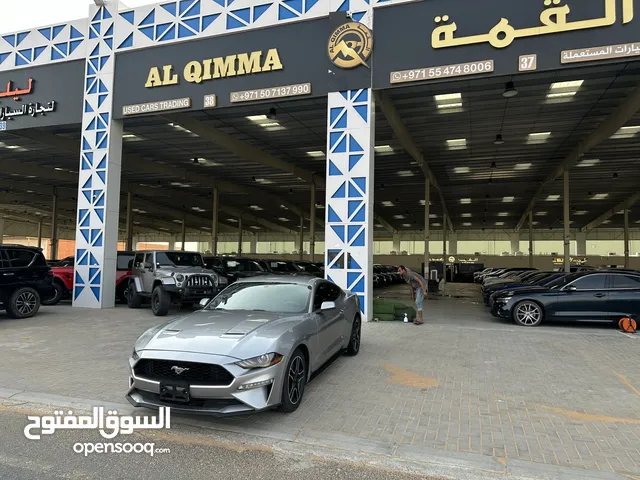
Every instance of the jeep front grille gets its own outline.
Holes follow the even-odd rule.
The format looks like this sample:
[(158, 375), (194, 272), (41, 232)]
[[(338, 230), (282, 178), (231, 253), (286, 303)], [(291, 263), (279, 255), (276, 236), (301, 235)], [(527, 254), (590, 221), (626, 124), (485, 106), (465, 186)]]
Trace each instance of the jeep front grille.
[(231, 384), (234, 378), (230, 372), (220, 365), (201, 363), (152, 359), (142, 359), (135, 365), (134, 370), (136, 376), (155, 381), (176, 381), (180, 380), (185, 381), (192, 385), (226, 386)]
[(187, 287), (214, 287), (213, 282), (209, 276), (201, 275), (193, 275), (188, 278)]

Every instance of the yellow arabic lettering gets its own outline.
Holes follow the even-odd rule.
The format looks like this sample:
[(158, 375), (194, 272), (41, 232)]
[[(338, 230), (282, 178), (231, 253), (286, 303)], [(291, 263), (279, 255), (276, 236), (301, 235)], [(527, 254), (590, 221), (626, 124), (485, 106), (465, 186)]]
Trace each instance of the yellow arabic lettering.
[(623, 0), (623, 24), (626, 24), (632, 21), (634, 17), (634, 0)]
[[(567, 20), (571, 10), (568, 5), (560, 5), (563, 0), (545, 0), (545, 10), (541, 11), (540, 20), (541, 26), (520, 29), (516, 29), (510, 25), (508, 19), (503, 18), (486, 34), (475, 35), (466, 37), (455, 38), (454, 35), (457, 30), (457, 26), (455, 22), (438, 26), (432, 31), (432, 48), (442, 48), (483, 43), (488, 43), (495, 48), (504, 48), (510, 45), (516, 39), (565, 32), (603, 27), (613, 25), (616, 21), (616, 0), (605, 0), (605, 16), (601, 18), (571, 22)], [(633, 0), (623, 0), (623, 23), (629, 23), (633, 17)], [(435, 17), (435, 24), (449, 21), (449, 15)]]

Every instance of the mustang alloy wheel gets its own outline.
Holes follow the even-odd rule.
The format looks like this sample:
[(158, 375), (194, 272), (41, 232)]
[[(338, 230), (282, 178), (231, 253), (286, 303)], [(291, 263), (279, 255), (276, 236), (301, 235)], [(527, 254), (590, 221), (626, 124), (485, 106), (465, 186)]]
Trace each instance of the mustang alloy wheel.
[(284, 412), (289, 413), (295, 411), (299, 406), (303, 397), (307, 376), (306, 360), (301, 350), (297, 349), (293, 354), (289, 362), (284, 375), (283, 387), (281, 403), (279, 409)]
[(346, 354), (350, 356), (354, 356), (358, 354), (360, 346), (361, 338), (361, 320), (359, 316), (354, 319), (349, 343), (346, 352)]
[(537, 326), (542, 322), (544, 314), (542, 308), (537, 303), (529, 301), (524, 301), (519, 303), (514, 307), (513, 318), (516, 323), (522, 326), (532, 327)]

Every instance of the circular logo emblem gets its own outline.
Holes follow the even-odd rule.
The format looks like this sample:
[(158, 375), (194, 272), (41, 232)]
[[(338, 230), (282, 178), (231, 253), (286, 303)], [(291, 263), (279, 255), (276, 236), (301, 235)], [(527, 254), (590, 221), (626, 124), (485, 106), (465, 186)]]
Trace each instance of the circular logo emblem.
[(349, 22), (340, 26), (330, 35), (328, 46), (328, 52), (331, 62), (337, 66), (344, 69), (350, 69), (362, 65), (369, 68), (367, 61), (371, 54), (373, 45), (373, 36), (371, 30), (364, 25), (358, 22)]
[(448, 260), (449, 260), (450, 263), (455, 263), (455, 259), (456, 260), (454, 256), (450, 256)]

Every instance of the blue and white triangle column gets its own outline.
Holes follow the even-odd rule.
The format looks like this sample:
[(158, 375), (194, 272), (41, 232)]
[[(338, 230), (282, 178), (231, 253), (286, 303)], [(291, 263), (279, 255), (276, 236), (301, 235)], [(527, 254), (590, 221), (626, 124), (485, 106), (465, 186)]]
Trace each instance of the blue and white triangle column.
[(325, 252), (326, 277), (341, 287), (358, 294), (364, 321), (371, 320), (373, 308), (373, 277), (372, 273), (373, 257), (373, 232), (374, 170), (375, 110), (372, 92), (369, 88), (328, 93), (328, 129), (327, 152)]
[(80, 166), (79, 174), (73, 307), (106, 308), (114, 307), (121, 175), (122, 137), (122, 122), (112, 120), (115, 55), (114, 44), (115, 15), (117, 15), (117, 2), (108, 1), (107, 6), (99, 7), (91, 5), (87, 38), (87, 54), (85, 75)]

